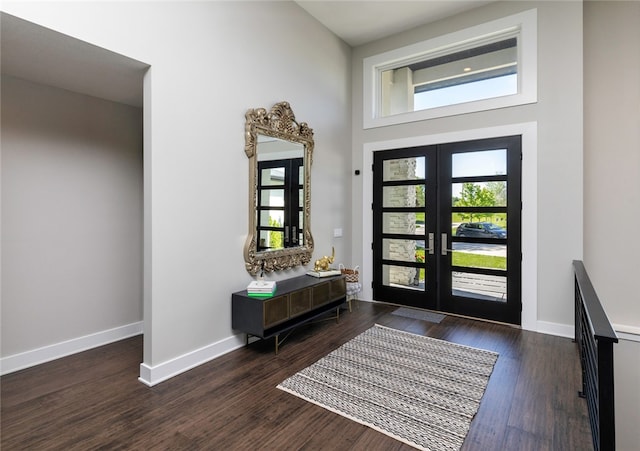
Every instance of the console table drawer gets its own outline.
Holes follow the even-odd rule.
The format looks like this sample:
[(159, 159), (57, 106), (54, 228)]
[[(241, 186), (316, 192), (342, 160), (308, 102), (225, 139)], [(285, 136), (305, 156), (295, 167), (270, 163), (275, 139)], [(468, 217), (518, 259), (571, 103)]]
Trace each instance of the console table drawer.
[(316, 307), (325, 304), (331, 300), (331, 282), (328, 281), (313, 287), (312, 298), (312, 303), (314, 307)]
[(304, 313), (308, 311), (312, 308), (311, 299), (312, 294), (310, 289), (306, 289), (295, 292), (292, 292), (289, 296), (289, 308), (290, 318)]
[(267, 328), (273, 325), (288, 319), (289, 315), (288, 296), (285, 295), (268, 299), (264, 301), (264, 327)]
[(337, 299), (346, 296), (346, 278), (341, 278), (330, 281), (330, 292), (331, 300)]

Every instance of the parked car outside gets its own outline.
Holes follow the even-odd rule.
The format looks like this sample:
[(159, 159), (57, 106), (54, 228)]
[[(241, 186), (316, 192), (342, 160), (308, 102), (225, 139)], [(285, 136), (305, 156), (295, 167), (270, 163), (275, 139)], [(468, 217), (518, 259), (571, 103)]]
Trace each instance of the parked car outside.
[(461, 223), (456, 230), (456, 236), (463, 237), (492, 238), (507, 238), (507, 233), (505, 229), (499, 226), (489, 222), (473, 222), (471, 223)]

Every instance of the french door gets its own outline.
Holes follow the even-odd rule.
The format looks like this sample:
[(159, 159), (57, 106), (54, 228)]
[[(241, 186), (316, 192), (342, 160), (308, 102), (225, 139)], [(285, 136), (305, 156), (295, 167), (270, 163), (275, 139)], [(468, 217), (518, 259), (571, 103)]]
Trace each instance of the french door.
[(377, 300), (517, 324), (521, 321), (521, 136), (504, 137), (375, 152), (374, 156), (373, 217), (373, 298)]

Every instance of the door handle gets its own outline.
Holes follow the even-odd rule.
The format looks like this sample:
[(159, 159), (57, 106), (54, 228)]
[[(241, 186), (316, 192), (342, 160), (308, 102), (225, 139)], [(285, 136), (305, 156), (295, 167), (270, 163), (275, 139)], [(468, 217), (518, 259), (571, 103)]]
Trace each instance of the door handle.
[(434, 233), (429, 233), (428, 236), (428, 249), (427, 249), (429, 254), (432, 255), (435, 253), (434, 242)]
[(454, 252), (454, 250), (452, 249), (448, 249), (447, 246), (448, 237), (447, 233), (442, 233), (441, 236), (441, 255), (446, 256), (448, 252)]

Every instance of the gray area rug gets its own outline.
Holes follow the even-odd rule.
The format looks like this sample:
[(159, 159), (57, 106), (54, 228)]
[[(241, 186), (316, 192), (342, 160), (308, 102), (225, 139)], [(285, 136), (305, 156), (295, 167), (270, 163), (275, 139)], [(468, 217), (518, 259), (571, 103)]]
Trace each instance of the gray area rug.
[(492, 352), (468, 347), (375, 325), (310, 366), (282, 382), (278, 388), (372, 428), (419, 449), (435, 451), (460, 449), (468, 432), (471, 421), (476, 413), (498, 355)]
[(440, 323), (447, 316), (442, 314), (441, 314), (423, 310), (414, 309), (410, 308), (400, 307), (393, 311), (391, 314), (399, 316), (427, 321), (435, 323)]

